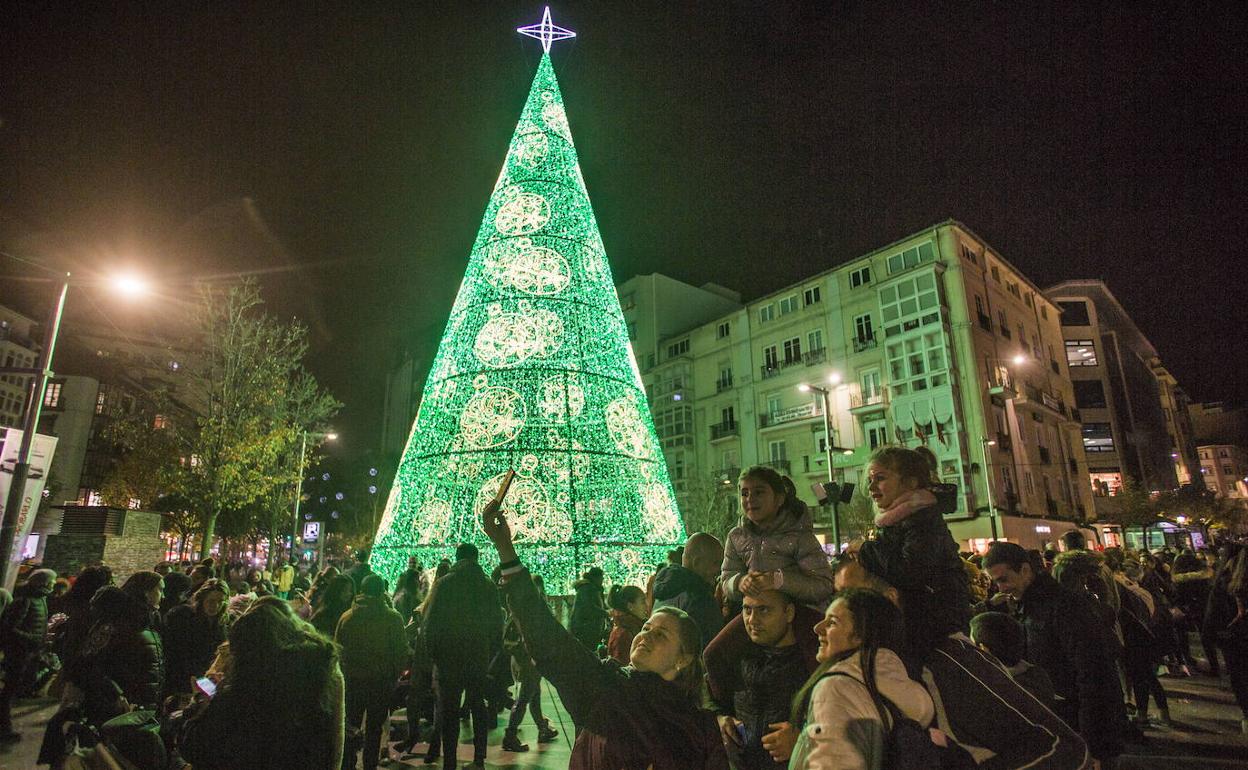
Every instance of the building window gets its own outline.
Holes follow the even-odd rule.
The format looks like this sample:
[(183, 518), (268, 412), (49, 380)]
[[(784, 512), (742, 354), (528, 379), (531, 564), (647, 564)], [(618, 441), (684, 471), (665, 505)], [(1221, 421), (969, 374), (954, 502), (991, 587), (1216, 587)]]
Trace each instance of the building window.
[(948, 384), (948, 376), (945, 357), (943, 334), (937, 331), (886, 346), (891, 386), (898, 396)]
[(761, 324), (774, 320), (775, 316), (775, 306), (774, 302), (759, 308), (759, 316)]
[(993, 279), (999, 283), (1001, 282), (1000, 274), (999, 269), (997, 265), (993, 264), (990, 271)]
[(1066, 326), (1087, 326), (1091, 325), (1087, 303), (1083, 301), (1066, 301), (1057, 303), (1061, 312), (1061, 325)]
[(735, 410), (734, 406), (729, 406), (721, 408), (721, 424), (726, 425), (735, 425), (736, 422), (735, 417)]
[(1042, 319), (1048, 320), (1047, 305), (1040, 305), (1040, 311)]
[(667, 350), (669, 358), (674, 358), (688, 353), (690, 349), (690, 340), (687, 338), (675, 343), (669, 345)]
[(934, 275), (930, 273), (902, 281), (880, 290), (880, 299), (884, 337), (890, 337), (940, 320), (939, 295)]
[(812, 353), (823, 350), (822, 331), (823, 330), (817, 329), (808, 333), (807, 339), (808, 341), (808, 351)]
[(733, 386), (733, 378), (731, 366), (727, 364), (720, 364), (719, 377), (717, 381), (717, 392), (725, 390)]
[(774, 415), (782, 410), (781, 399), (779, 395), (768, 395), (766, 403), (768, 415)]
[(717, 325), (717, 339), (727, 338), (730, 334), (730, 322), (722, 322)]
[(1019, 286), (1017, 282), (1007, 282), (1006, 285), (1007, 291), (1014, 296), (1021, 299), (1021, 296)]
[(871, 451), (889, 443), (887, 427), (885, 421), (879, 421), (864, 425), (864, 431), (868, 445)]
[(821, 291), (820, 287), (816, 286), (805, 290), (804, 295), (804, 305), (809, 306), (821, 302)]
[(1220, 448), (1218, 451), (1218, 457), (1222, 458), (1230, 457), (1229, 452), (1226, 448)]
[(1076, 405), (1081, 409), (1108, 408), (1103, 383), (1098, 379), (1092, 380), (1077, 380), (1073, 382)]
[(54, 409), (59, 407), (62, 388), (62, 382), (49, 382), (46, 389), (43, 404), (44, 407)]
[(851, 271), (849, 275), (850, 289), (857, 288), (871, 283), (871, 273), (869, 265), (864, 267)]
[(786, 364), (793, 364), (801, 361), (801, 349), (800, 338), (795, 337), (785, 341), (783, 344), (784, 354), (784, 360)]
[(95, 414), (99, 415), (104, 413), (106, 398), (106, 393), (102, 390), (98, 393), (95, 410)]
[(1115, 451), (1110, 423), (1082, 423), (1082, 435), (1085, 452), (1091, 453), (1096, 452), (1111, 452)]
[(969, 246), (962, 244), (961, 247), (961, 256), (973, 264), (978, 264), (977, 260), (977, 256), (974, 250)]
[(1008, 318), (1004, 310), (999, 310), (998, 315), (999, 327), (1001, 335), (1007, 339), (1011, 337), (1011, 333), (1008, 324)]
[(776, 345), (771, 345), (763, 349), (764, 365), (766, 369), (777, 369), (779, 366), (778, 354)]
[(863, 314), (854, 318), (855, 337), (858, 342), (863, 343), (873, 340), (874, 336), (873, 331), (871, 314)]
[(1081, 340), (1066, 340), (1065, 345), (1067, 358), (1069, 367), (1097, 366), (1098, 364), (1093, 341), (1089, 339)]
[(163, 415), (158, 414), (154, 417), (152, 426), (154, 429), (161, 430), (169, 428), (169, 421), (167, 417)]
[(799, 307), (798, 300), (798, 296), (796, 294), (783, 298), (779, 301), (779, 311), (780, 315), (785, 315), (796, 311)]
[(927, 242), (915, 247), (911, 248), (887, 258), (886, 263), (888, 271), (890, 275), (915, 267), (923, 263), (932, 261), (936, 258), (932, 242)]
[(1233, 467), (1229, 465), (1223, 465), (1222, 467), (1223, 475), (1228, 477), (1234, 475)]
[(769, 457), (772, 464), (786, 464), (788, 459), (787, 456), (787, 445), (785, 441), (771, 441), (769, 444)]
[(1028, 292), (1024, 297), (1024, 301), (1025, 305), (1029, 308), (1034, 308), (1032, 292)]
[(656, 433), (665, 449), (690, 444), (690, 437), (693, 427), (692, 407), (683, 405), (670, 408), (656, 413), (654, 418)]
[(882, 394), (882, 388), (881, 375), (879, 369), (874, 369), (862, 373), (860, 376), (860, 391), (862, 399), (864, 403), (871, 403)]

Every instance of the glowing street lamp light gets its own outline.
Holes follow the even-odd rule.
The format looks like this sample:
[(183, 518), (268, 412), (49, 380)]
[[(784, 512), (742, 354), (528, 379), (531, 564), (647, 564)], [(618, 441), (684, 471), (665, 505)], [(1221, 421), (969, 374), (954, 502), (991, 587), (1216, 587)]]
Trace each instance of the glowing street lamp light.
[(1026, 357), (1022, 354), (1016, 354), (1011, 360), (1014, 365), (1020, 366), (1026, 363)]
[(122, 273), (112, 277), (107, 281), (117, 293), (128, 298), (137, 298), (148, 294), (151, 287), (145, 279), (133, 273)]

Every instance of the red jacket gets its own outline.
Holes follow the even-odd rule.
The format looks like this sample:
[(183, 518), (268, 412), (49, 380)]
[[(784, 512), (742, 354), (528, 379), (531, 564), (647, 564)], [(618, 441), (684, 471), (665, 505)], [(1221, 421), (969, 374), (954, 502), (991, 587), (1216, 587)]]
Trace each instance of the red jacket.
[(631, 646), (634, 636), (642, 629), (643, 621), (630, 613), (612, 609), (610, 612), (612, 621), (612, 628), (607, 644), (609, 656), (624, 665), (629, 665)]

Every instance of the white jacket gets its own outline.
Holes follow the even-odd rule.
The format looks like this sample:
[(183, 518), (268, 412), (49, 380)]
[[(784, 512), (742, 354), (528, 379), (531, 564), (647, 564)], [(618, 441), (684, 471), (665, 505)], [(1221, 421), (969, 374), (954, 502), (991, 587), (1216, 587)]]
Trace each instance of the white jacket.
[[(878, 770), (882, 767), (885, 730), (875, 705), (865, 684), (858, 654), (854, 654), (829, 670), (849, 675), (826, 676), (815, 685), (807, 712), (806, 723), (798, 738), (789, 766), (790, 770)], [(876, 682), (879, 692), (907, 716), (923, 725), (929, 725), (934, 715), (934, 705), (923, 685), (910, 679), (900, 659), (891, 650), (879, 650), (876, 660)]]

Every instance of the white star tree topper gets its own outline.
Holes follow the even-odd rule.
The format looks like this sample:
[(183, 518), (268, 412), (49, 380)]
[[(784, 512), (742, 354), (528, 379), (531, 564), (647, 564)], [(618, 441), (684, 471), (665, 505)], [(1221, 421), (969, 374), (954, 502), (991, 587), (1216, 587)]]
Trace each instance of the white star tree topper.
[(554, 41), (567, 39), (575, 37), (576, 33), (568, 29), (554, 25), (551, 19), (551, 14), (549, 6), (545, 6), (541, 23), (521, 27), (516, 30), (520, 34), (540, 40), (543, 46), (544, 52), (548, 54)]

